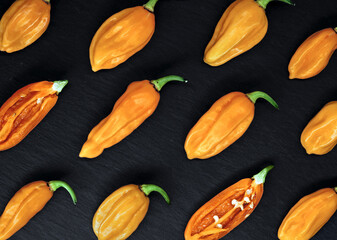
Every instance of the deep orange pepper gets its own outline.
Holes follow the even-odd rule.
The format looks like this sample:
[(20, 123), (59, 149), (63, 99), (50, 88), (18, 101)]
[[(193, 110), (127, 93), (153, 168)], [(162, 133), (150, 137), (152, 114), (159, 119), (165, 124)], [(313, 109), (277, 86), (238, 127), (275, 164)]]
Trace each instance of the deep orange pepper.
[(278, 109), (277, 104), (268, 94), (258, 91), (246, 94), (239, 92), (233, 92), (224, 96), (214, 103), (210, 109), (204, 114), (189, 132), (185, 142), (185, 150), (188, 158), (192, 159), (196, 158), (203, 159), (209, 158), (218, 154), (228, 147), (242, 136), (246, 131), (250, 125), (254, 117), (255, 106), (254, 105), (258, 98), (263, 98), (273, 105), (273, 106)]
[(249, 178), (243, 179), (224, 190), (209, 201), (196, 211), (189, 221), (185, 230), (185, 240), (216, 240), (222, 238), (240, 224), (254, 211), (263, 195), (263, 186), (267, 174), (274, 166), (268, 166), (259, 173), (254, 175), (252, 179)]
[(308, 240), (312, 238), (329, 220), (336, 211), (337, 209), (337, 193), (336, 195), (337, 188), (334, 189), (330, 188), (324, 188), (302, 198), (289, 212), (283, 221), (279, 229), (278, 234), (278, 238), (281, 240)]
[(0, 23), (0, 50), (10, 53), (20, 50), (28, 46), (40, 38), (42, 34), (46, 31), (50, 21), (50, 8), (51, 10), (50, 0), (16, 0), (11, 6), (5, 13), (2, 17)]
[(3, 151), (13, 147), (23, 140), (40, 122), (54, 106), (56, 104), (59, 94), (68, 82), (67, 79), (63, 81), (58, 81), (52, 82), (44, 81), (30, 84), (16, 91), (0, 108), (0, 151)]
[(99, 28), (91, 42), (90, 49), (90, 60), (93, 72), (103, 69), (110, 69), (115, 67), (124, 62), (133, 55), (145, 47), (152, 37), (155, 30), (155, 23), (154, 6), (158, 0), (151, 0), (145, 5), (126, 9), (113, 15), (103, 23), (103, 25)]
[[(216, 27), (212, 38), (205, 49), (204, 58), (204, 62), (212, 66), (218, 66), (223, 64), (243, 53), (249, 50), (259, 43), (263, 39), (267, 32), (268, 26), (268, 22), (265, 11), (267, 4), (274, 0), (236, 0), (229, 6), (221, 18)], [(289, 4), (293, 3), (289, 0), (278, 0)]]
[(139, 186), (132, 184), (121, 187), (115, 191), (108, 197), (104, 201), (97, 210), (93, 219), (92, 225), (95, 234), (99, 240), (109, 240), (114, 239), (125, 240), (136, 230), (146, 215), (149, 207), (149, 200), (148, 196), (151, 192), (155, 191), (161, 194), (167, 203), (170, 204), (170, 200), (166, 192), (161, 188), (155, 185), (150, 184), (146, 184)]
[(330, 59), (337, 47), (337, 34), (336, 32), (337, 28), (333, 29), (331, 28), (327, 28), (313, 34), (301, 44), (291, 59), (288, 68), (290, 74), (289, 77), (291, 79), (297, 78), (298, 79), (306, 79), (315, 76), (321, 72), (328, 64)]
[(166, 83), (172, 81), (177, 81), (186, 82), (183, 78), (173, 75), (151, 81), (147, 80), (132, 82), (128, 87), (126, 91), (118, 100), (115, 104), (111, 113), (96, 126), (90, 133), (86, 142), (85, 142), (79, 155), (81, 157), (90, 158), (94, 158), (100, 155), (104, 149), (108, 148), (118, 143), (130, 134), (144, 122), (154, 112), (158, 105), (160, 98), (159, 92)]
[(54, 192), (61, 187), (65, 188), (71, 196), (75, 205), (77, 201), (76, 196), (74, 192), (68, 184), (62, 181), (52, 181), (48, 182), (42, 181), (37, 181), (29, 184), (21, 188), (13, 197), (8, 203), (3, 213), (0, 218), (0, 240), (5, 240), (10, 238), (14, 234), (18, 231), (29, 222), (29, 220), (42, 210), (47, 203), (52, 197)]

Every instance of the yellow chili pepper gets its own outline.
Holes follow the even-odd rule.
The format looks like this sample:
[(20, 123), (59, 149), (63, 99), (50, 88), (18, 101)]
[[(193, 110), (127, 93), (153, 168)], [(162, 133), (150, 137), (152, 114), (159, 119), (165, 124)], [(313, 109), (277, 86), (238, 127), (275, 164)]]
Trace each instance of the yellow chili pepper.
[(0, 24), (0, 50), (10, 53), (21, 50), (36, 41), (46, 30), (49, 24), (50, 20), (50, 0), (16, 0), (11, 6), (5, 13), (1, 19)]
[(154, 112), (158, 105), (160, 98), (159, 92), (165, 84), (171, 81), (175, 81), (186, 82), (183, 78), (173, 75), (150, 81), (149, 80), (137, 81), (130, 84), (125, 92), (118, 100), (115, 104), (111, 113), (96, 126), (90, 133), (86, 142), (85, 142), (79, 155), (81, 157), (90, 158), (94, 158), (100, 155), (104, 149), (108, 148), (118, 143), (130, 134), (144, 122)]
[(155, 23), (154, 6), (158, 0), (151, 0), (145, 5), (126, 9), (113, 15), (103, 23), (103, 25), (99, 28), (91, 42), (90, 49), (90, 60), (93, 72), (103, 69), (110, 69), (115, 67), (124, 62), (133, 55), (145, 47), (150, 40), (155, 30)]
[[(204, 62), (212, 66), (218, 66), (227, 62), (237, 56), (249, 50), (259, 43), (264, 37), (268, 28), (268, 21), (265, 12), (267, 4), (274, 0), (236, 0), (229, 6), (221, 18), (215, 29), (215, 31), (211, 40), (207, 46), (204, 55)], [(278, 0), (289, 4), (293, 3), (289, 0)]]
[(308, 124), (303, 131), (301, 137), (301, 145), (305, 148), (307, 153), (310, 154), (322, 155), (328, 153), (334, 148), (337, 143), (337, 101), (333, 101), (326, 104), (318, 113)]
[(308, 240), (312, 238), (329, 220), (336, 211), (337, 209), (337, 193), (336, 195), (337, 188), (334, 190), (330, 188), (324, 188), (302, 198), (289, 212), (283, 221), (279, 229), (278, 234), (278, 238), (281, 240)]
[(66, 189), (69, 193), (75, 205), (77, 203), (77, 199), (75, 194), (71, 187), (66, 183), (62, 181), (52, 181), (48, 182), (42, 181), (37, 181), (26, 185), (19, 190), (8, 203), (3, 213), (0, 218), (0, 240), (5, 240), (10, 238), (14, 234), (27, 224), (36, 214), (42, 210), (52, 197), (54, 192), (61, 187)]
[(210, 109), (205, 113), (191, 130), (188, 135), (185, 142), (185, 150), (189, 159), (199, 158), (200, 159), (205, 159), (216, 155), (228, 147), (242, 136), (246, 131), (250, 125), (254, 117), (255, 106), (254, 105), (257, 99), (262, 98), (266, 100), (278, 109), (277, 103), (267, 94), (259, 91), (246, 94), (239, 92), (233, 92), (224, 96), (214, 103)]
[(104, 201), (100, 206), (95, 214), (92, 224), (95, 235), (97, 236), (99, 240), (110, 240), (114, 239), (123, 240), (128, 238), (138, 227), (144, 218), (149, 208), (149, 200), (148, 196), (151, 192), (155, 191), (161, 194), (167, 203), (170, 204), (170, 200), (166, 192), (161, 188), (155, 185), (150, 184), (146, 184), (139, 186), (131, 184), (120, 188), (114, 192), (107, 198)]
[(337, 47), (337, 28), (333, 29), (331, 28), (327, 28), (313, 34), (301, 44), (291, 59), (288, 68), (290, 74), (289, 77), (291, 79), (297, 78), (298, 79), (306, 79), (315, 76), (321, 72), (327, 66), (332, 55)]

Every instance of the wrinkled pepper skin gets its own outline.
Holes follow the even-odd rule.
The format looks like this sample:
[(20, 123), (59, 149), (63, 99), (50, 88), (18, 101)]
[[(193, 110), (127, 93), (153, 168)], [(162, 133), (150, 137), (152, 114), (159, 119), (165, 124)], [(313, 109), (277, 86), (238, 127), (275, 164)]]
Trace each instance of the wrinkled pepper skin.
[[(150, 80), (137, 81), (130, 84), (124, 94), (118, 99), (113, 108), (112, 112), (95, 127), (91, 131), (86, 142), (85, 142), (79, 155), (81, 158), (94, 158), (100, 155), (104, 149), (108, 148), (116, 144), (132, 133), (137, 128), (150, 116), (151, 116), (157, 107), (160, 99), (159, 91), (163, 85), (169, 81), (185, 81), (181, 77), (172, 75), (174, 76), (169, 76), (156, 80), (148, 81)], [(156, 85), (157, 81), (163, 84), (162, 86)]]
[(196, 211), (189, 221), (185, 230), (185, 240), (218, 240), (226, 235), (241, 223), (254, 211), (261, 199), (263, 194), (263, 185), (267, 174), (274, 166), (269, 166), (260, 172), (261, 173), (255, 175), (252, 179), (249, 178), (243, 179), (224, 190), (209, 201)]
[(283, 221), (279, 229), (278, 234), (278, 238), (281, 240), (308, 240), (312, 238), (329, 220), (336, 211), (337, 209), (337, 195), (335, 191), (330, 188), (324, 188), (302, 198), (289, 212)]
[(30, 219), (34, 217), (38, 212), (40, 212), (49, 201), (52, 197), (54, 192), (60, 187), (65, 187), (70, 194), (73, 200), (74, 204), (76, 204), (76, 198), (75, 194), (68, 184), (64, 182), (60, 181), (51, 181), (48, 183), (44, 181), (37, 181), (29, 184), (21, 188), (13, 197), (8, 203), (3, 213), (0, 218), (0, 240), (4, 240), (8, 239), (19, 230), (28, 223)]
[(313, 77), (319, 74), (328, 64), (330, 59), (337, 47), (337, 34), (335, 30), (331, 28), (327, 28), (313, 34), (307, 39), (303, 42), (292, 57), (288, 67), (290, 79), (305, 79)]
[(69, 81), (65, 80), (63, 81), (58, 81), (52, 82), (44, 81), (30, 84), (20, 89), (11, 96), (0, 108), (0, 152), (11, 148), (15, 146), (23, 140), (42, 120), (53, 107), (56, 103), (58, 98), (58, 94)]
[(301, 143), (308, 155), (309, 154), (323, 155), (329, 152), (334, 148), (337, 143), (337, 101), (333, 101), (326, 104), (318, 113), (308, 124), (303, 131), (301, 137)]
[(0, 50), (5, 52), (10, 53), (21, 50), (30, 45), (40, 38), (42, 34), (46, 31), (50, 21), (50, 12), (51, 6), (49, 0), (16, 0), (11, 6), (5, 13), (2, 17), (0, 23)]
[(106, 198), (95, 213), (92, 224), (94, 233), (99, 240), (109, 240), (114, 239), (123, 240), (128, 238), (138, 227), (144, 218), (149, 208), (149, 200), (148, 195), (153, 191), (160, 192), (169, 205), (170, 201), (165, 191), (159, 187), (154, 185), (143, 185), (139, 186), (132, 184), (121, 187)]
[(277, 103), (265, 93), (257, 91), (249, 94), (245, 94), (240, 92), (233, 92), (224, 96), (214, 103), (210, 109), (204, 114), (190, 131), (187, 136), (185, 143), (185, 149), (188, 159), (192, 159), (196, 158), (201, 159), (206, 159), (216, 155), (224, 150), (241, 137), (246, 131), (250, 125), (254, 117), (255, 108), (254, 103), (258, 98), (262, 97), (271, 103), (274, 107), (278, 108)]
[(123, 10), (115, 14), (105, 21), (96, 33), (91, 43), (89, 53), (90, 51), (90, 59), (92, 70), (95, 72), (104, 69), (111, 69), (126, 61), (126, 60), (145, 47), (152, 37), (155, 30), (155, 16), (153, 12), (153, 8), (157, 0), (152, 0), (143, 6), (139, 6)]
[[(268, 22), (265, 11), (266, 6), (272, 0), (262, 0), (258, 1), (250, 0), (236, 0), (227, 8), (216, 27), (213, 36), (205, 49), (204, 58), (204, 62), (211, 66), (218, 66), (223, 64), (243, 53), (249, 50), (259, 43), (263, 39), (267, 32), (268, 26)], [(284, 2), (291, 4), (291, 1), (285, 0)]]

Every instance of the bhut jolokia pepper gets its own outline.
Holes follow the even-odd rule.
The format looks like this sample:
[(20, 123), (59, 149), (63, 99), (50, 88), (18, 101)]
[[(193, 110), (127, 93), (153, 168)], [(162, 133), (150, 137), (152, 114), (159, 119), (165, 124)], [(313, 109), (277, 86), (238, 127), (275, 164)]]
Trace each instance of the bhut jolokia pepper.
[(312, 35), (302, 43), (293, 56), (289, 64), (288, 69), (290, 74), (289, 77), (291, 79), (297, 78), (298, 79), (306, 79), (315, 76), (321, 72), (328, 64), (330, 59), (337, 47), (337, 34), (336, 32), (337, 28), (333, 29), (331, 28), (327, 28), (317, 32)]
[(23, 140), (40, 122), (54, 106), (56, 104), (59, 94), (68, 82), (66, 79), (62, 81), (58, 81), (52, 82), (44, 81), (30, 84), (16, 91), (0, 108), (0, 151), (3, 151), (13, 147)]
[(301, 135), (301, 143), (304, 148), (308, 154), (312, 154), (321, 155), (325, 154), (329, 152), (334, 148), (337, 143), (337, 134), (336, 136), (337, 128), (337, 101), (333, 101), (326, 104), (308, 124), (303, 131)]
[(302, 198), (289, 212), (283, 221), (279, 229), (278, 234), (278, 238), (281, 240), (308, 240), (312, 238), (329, 220), (336, 211), (337, 209), (337, 193), (336, 195), (337, 188), (334, 189), (330, 188), (324, 188)]
[(155, 30), (155, 23), (154, 6), (158, 0), (151, 0), (143, 6), (139, 6), (125, 9), (113, 15), (103, 23), (96, 33), (90, 45), (90, 59), (92, 70), (95, 72), (104, 69), (110, 69), (115, 67), (124, 62), (133, 55), (145, 47), (150, 40)]
[[(227, 62), (237, 56), (249, 50), (259, 43), (264, 37), (268, 28), (268, 22), (265, 11), (267, 4), (274, 0), (236, 0), (229, 6), (221, 18), (216, 27), (212, 38), (206, 48), (204, 55), (204, 62), (212, 66), (218, 66)], [(278, 0), (289, 4), (293, 3), (289, 0)]]
[(181, 77), (172, 75), (150, 81), (149, 80), (137, 81), (130, 84), (124, 94), (116, 102), (111, 113), (96, 126), (90, 133), (86, 142), (85, 142), (79, 155), (81, 157), (90, 158), (94, 158), (100, 155), (104, 149), (108, 148), (118, 143), (130, 134), (144, 122), (154, 112), (158, 105), (160, 98), (159, 92), (166, 83), (173, 81), (188, 82)]
[(203, 159), (209, 158), (218, 154), (228, 147), (243, 135), (250, 125), (254, 117), (255, 105), (254, 105), (257, 99), (262, 98), (266, 100), (278, 109), (277, 103), (267, 94), (259, 91), (246, 94), (239, 92), (233, 92), (224, 96), (214, 103), (210, 109), (205, 113), (190, 131), (185, 142), (185, 150), (188, 158), (192, 159), (196, 158)]
[(52, 181), (48, 182), (42, 181), (37, 181), (29, 184), (21, 188), (13, 197), (8, 203), (3, 213), (0, 218), (0, 240), (5, 240), (10, 238), (14, 234), (18, 231), (29, 222), (29, 220), (42, 210), (47, 203), (52, 197), (54, 192), (61, 187), (66, 189), (69, 193), (75, 205), (77, 201), (76, 196), (74, 192), (70, 186), (66, 183), (62, 181)]
[(254, 211), (263, 195), (263, 185), (268, 172), (274, 167), (272, 165), (265, 168), (258, 174), (254, 175), (252, 179), (249, 178), (243, 179), (224, 190), (209, 201), (196, 211), (189, 221), (185, 230), (185, 240), (204, 240), (202, 239), (216, 240), (222, 238), (246, 219)]
[(92, 225), (95, 234), (99, 240), (105, 240), (116, 239), (123, 240), (128, 238), (138, 227), (144, 218), (149, 208), (149, 200), (148, 196), (151, 192), (155, 191), (161, 194), (167, 203), (170, 204), (170, 200), (166, 192), (161, 188), (155, 185), (150, 184), (146, 184), (139, 186), (131, 184), (132, 185), (127, 185), (120, 188), (114, 192), (107, 198), (104, 201), (100, 206), (94, 216)]
[(42, 34), (46, 31), (50, 21), (50, 8), (51, 10), (50, 0), (16, 0), (11, 6), (5, 13), (1, 19), (0, 24), (0, 50), (10, 53), (20, 50), (28, 46), (40, 38)]

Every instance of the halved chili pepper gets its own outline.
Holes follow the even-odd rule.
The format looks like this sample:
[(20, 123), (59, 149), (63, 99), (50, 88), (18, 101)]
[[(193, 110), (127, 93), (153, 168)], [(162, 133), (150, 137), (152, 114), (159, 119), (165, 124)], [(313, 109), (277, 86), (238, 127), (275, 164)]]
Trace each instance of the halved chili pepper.
[(160, 193), (168, 204), (170, 204), (170, 200), (166, 192), (161, 188), (152, 184), (144, 184), (139, 186), (131, 184), (122, 187), (115, 191), (107, 198), (104, 201), (100, 206), (95, 214), (92, 224), (95, 235), (97, 236), (99, 240), (107, 240), (116, 239), (123, 240), (128, 238), (138, 227), (144, 218), (149, 208), (149, 200), (148, 195), (154, 191)]
[(75, 205), (77, 203), (77, 199), (75, 194), (71, 187), (66, 183), (62, 181), (56, 181), (49, 181), (51, 182), (39, 181), (33, 182), (21, 188), (13, 197), (8, 203), (3, 213), (0, 218), (0, 240), (5, 240), (9, 238), (18, 231), (29, 222), (29, 220), (42, 210), (47, 203), (52, 197), (54, 192), (61, 187), (66, 189), (69, 193)]
[(251, 179), (249, 178), (243, 179), (224, 190), (205, 204), (198, 210), (197, 210), (189, 221), (185, 230), (185, 240), (216, 240), (222, 238), (246, 219), (254, 211), (263, 195), (263, 185), (268, 172), (274, 167), (270, 165), (257, 174)]
[(63, 81), (58, 81), (52, 82), (44, 81), (30, 84), (20, 89), (11, 96), (0, 108), (0, 151), (3, 151), (13, 147), (23, 140), (42, 120), (53, 107), (56, 104), (59, 94), (68, 82), (67, 79)]
[(100, 155), (104, 149), (108, 148), (118, 143), (130, 134), (144, 122), (154, 112), (158, 105), (160, 98), (159, 92), (166, 83), (173, 81), (188, 82), (181, 77), (172, 75), (155, 80), (149, 81), (150, 80), (137, 81), (130, 84), (124, 94), (118, 99), (113, 108), (112, 112), (95, 127), (91, 131), (86, 142), (84, 144), (79, 155), (81, 157), (90, 158), (94, 158)]
[(241, 137), (246, 131), (250, 125), (254, 117), (255, 105), (254, 105), (257, 99), (262, 98), (266, 100), (276, 108), (278, 109), (278, 105), (267, 93), (256, 91), (248, 94), (246, 94), (239, 92), (233, 92), (224, 96), (215, 102), (212, 106), (199, 120), (189, 132), (185, 142), (185, 150), (188, 158), (192, 159), (196, 158), (203, 159), (209, 158), (218, 154), (228, 147)]

